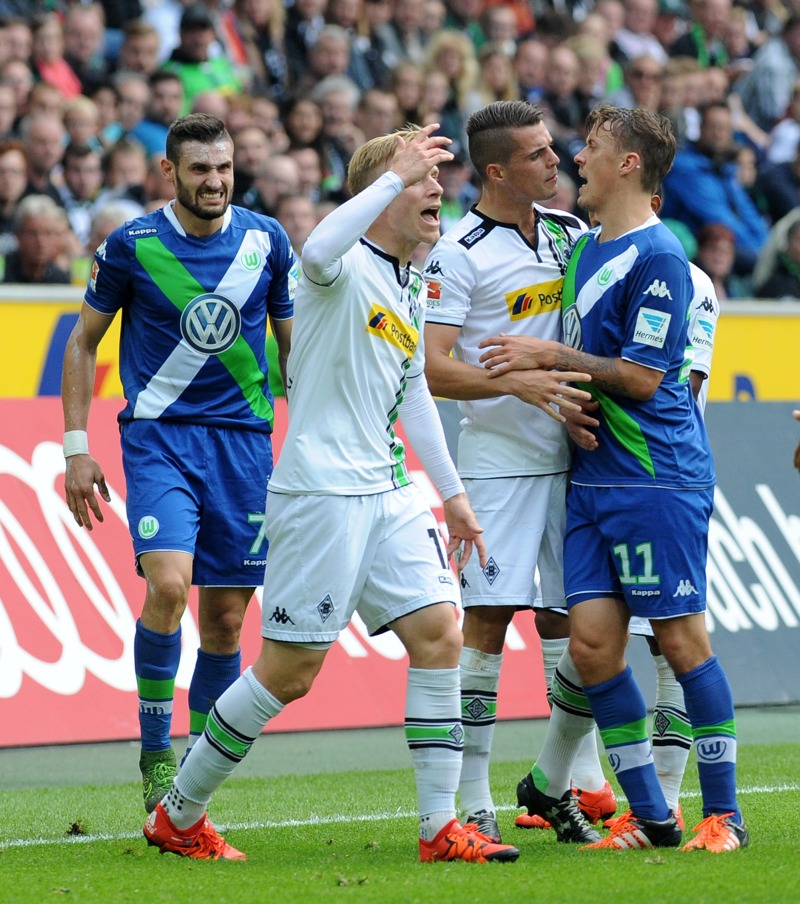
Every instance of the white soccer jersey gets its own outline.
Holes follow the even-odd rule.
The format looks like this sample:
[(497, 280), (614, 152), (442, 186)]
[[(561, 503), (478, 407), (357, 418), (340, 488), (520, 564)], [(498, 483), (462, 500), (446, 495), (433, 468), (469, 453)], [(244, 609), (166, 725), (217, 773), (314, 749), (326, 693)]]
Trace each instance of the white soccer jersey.
[[(482, 340), (503, 333), (561, 341), (561, 297), (565, 268), (574, 243), (587, 227), (578, 219), (563, 212), (536, 206), (537, 232), (535, 245), (531, 245), (515, 225), (498, 223), (472, 209), (458, 224), (450, 228), (430, 252), (423, 273), (429, 284), (427, 322), (457, 326), (462, 328), (452, 351), (455, 358), (480, 367), (478, 345)], [(567, 471), (571, 458), (565, 428), (540, 410), (509, 395), (497, 398), (458, 402), (464, 416), (458, 449), (458, 464), (461, 477), (478, 478), (546, 474)]]
[(720, 308), (713, 284), (709, 276), (697, 266), (689, 263), (694, 292), (689, 314), (688, 342), (693, 346), (694, 354), (691, 369), (705, 374), (707, 378), (703, 382), (697, 401), (702, 412), (704, 412), (707, 400), (716, 325), (719, 315)]
[(387, 491), (409, 483), (403, 445), (393, 430), (407, 379), (425, 379), (422, 334), (426, 287), (421, 275), (414, 267), (400, 268), (397, 260), (362, 238), (341, 258), (341, 271), (331, 286), (316, 285), (302, 272), (297, 287), (291, 350), (288, 363), (289, 428), (270, 482), (270, 492), (301, 494), (363, 495)]

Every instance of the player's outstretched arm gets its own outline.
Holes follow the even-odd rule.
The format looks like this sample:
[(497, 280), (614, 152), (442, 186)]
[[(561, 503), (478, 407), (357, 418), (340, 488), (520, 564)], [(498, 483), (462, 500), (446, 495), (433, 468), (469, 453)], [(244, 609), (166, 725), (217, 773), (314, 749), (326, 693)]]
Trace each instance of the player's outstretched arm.
[(68, 506), (77, 524), (92, 531), (91, 512), (99, 523), (105, 520), (95, 491), (96, 486), (101, 498), (109, 502), (110, 496), (101, 467), (88, 452), (87, 425), (95, 378), (97, 346), (111, 324), (113, 316), (100, 314), (84, 303), (78, 321), (66, 345), (62, 374), (62, 405), (64, 414), (66, 470), (65, 479), (65, 495)]

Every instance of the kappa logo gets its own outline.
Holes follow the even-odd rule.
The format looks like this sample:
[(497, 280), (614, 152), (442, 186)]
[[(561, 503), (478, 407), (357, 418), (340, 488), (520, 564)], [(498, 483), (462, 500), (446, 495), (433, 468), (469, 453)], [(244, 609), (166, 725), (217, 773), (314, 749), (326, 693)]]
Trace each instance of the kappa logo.
[(684, 597), (698, 594), (697, 590), (693, 585), (689, 579), (679, 580), (679, 583), (676, 591), (673, 595), (673, 597)]
[(290, 624), (294, 625), (295, 624), (287, 612), (285, 608), (276, 607), (269, 619), (270, 620), (282, 625)]
[(468, 246), (472, 244), (479, 239), (484, 235), (486, 231), (484, 227), (478, 227), (466, 236), (461, 240), (464, 244)]
[(643, 293), (645, 295), (651, 295), (660, 298), (668, 298), (673, 299), (665, 282), (656, 278), (651, 284)]
[(715, 310), (714, 301), (708, 296), (700, 303), (700, 307), (705, 311), (711, 313)]
[(443, 270), (440, 264), (437, 260), (432, 260), (428, 265), (423, 272), (425, 276), (426, 275), (434, 276), (437, 275), (443, 275)]
[(217, 355), (229, 349), (237, 340), (241, 331), (241, 314), (236, 305), (223, 295), (216, 293), (204, 293), (191, 300), (182, 313), (180, 324), (182, 336), (189, 346), (200, 353)]

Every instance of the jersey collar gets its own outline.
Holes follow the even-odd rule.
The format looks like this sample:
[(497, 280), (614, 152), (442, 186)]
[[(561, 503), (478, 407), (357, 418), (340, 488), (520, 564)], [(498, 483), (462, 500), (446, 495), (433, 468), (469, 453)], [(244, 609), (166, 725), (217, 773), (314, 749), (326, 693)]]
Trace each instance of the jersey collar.
[[(166, 217), (173, 227), (181, 236), (186, 237), (187, 234), (177, 217), (174, 211), (175, 200), (171, 200), (164, 206), (163, 211)], [(224, 213), (222, 226), (218, 233), (225, 232), (230, 224), (232, 215), (231, 207), (229, 206)]]

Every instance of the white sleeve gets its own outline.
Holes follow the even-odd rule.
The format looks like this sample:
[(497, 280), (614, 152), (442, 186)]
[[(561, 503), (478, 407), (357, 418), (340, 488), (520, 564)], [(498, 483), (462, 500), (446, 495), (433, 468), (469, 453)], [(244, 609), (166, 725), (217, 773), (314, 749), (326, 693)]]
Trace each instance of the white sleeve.
[(331, 285), (339, 275), (341, 268), (341, 258), (361, 237), (383, 211), (405, 188), (402, 179), (392, 171), (387, 171), (368, 187), (324, 217), (311, 233), (303, 248), (301, 257), (303, 273), (314, 283), (325, 286)]
[(719, 314), (720, 307), (711, 279), (695, 265), (690, 263), (690, 269), (694, 290), (694, 294), (691, 304), (688, 331), (688, 340), (694, 349), (694, 356), (691, 369), (703, 373), (706, 377), (710, 376), (716, 326)]
[(408, 379), (399, 414), (406, 436), (429, 476), (445, 501), (455, 495), (464, 491), (463, 485), (448, 450), (443, 429), (434, 401), (423, 375)]

